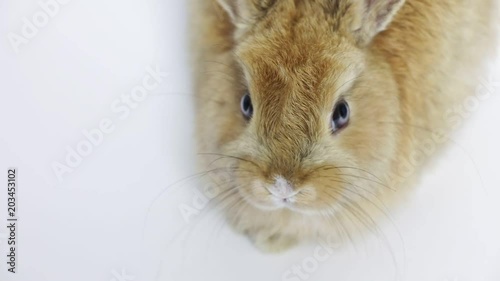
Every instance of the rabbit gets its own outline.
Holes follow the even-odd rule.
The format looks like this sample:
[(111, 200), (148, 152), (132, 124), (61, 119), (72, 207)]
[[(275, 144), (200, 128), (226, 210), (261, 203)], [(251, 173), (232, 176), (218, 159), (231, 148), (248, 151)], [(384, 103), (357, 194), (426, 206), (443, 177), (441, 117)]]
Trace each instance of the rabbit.
[(263, 0), (192, 0), (191, 26), (196, 116), (196, 134), (201, 168), (210, 186), (219, 188), (214, 199), (222, 206), (226, 221), (234, 230), (247, 236), (257, 248), (265, 252), (281, 252), (305, 241), (323, 239), (335, 233), (340, 237), (347, 220), (370, 226), (377, 223), (371, 219), (373, 201), (381, 202), (412, 185), (423, 166), (434, 153), (430, 146), (440, 147), (456, 127), (449, 112), (474, 93), (489, 57), (495, 56), (496, 42), (497, 7), (494, 0)]

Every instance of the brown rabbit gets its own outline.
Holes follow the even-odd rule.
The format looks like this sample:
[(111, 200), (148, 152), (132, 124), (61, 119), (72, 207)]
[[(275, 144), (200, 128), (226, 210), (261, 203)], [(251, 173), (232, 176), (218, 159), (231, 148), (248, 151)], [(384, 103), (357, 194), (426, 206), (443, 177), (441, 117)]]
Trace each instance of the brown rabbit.
[(237, 230), (249, 236), (256, 246), (265, 251), (281, 251), (305, 239), (313, 239), (338, 232), (342, 225), (343, 216), (371, 222), (369, 211), (370, 198), (381, 200), (388, 191), (409, 183), (421, 165), (433, 152), (429, 147), (437, 146), (444, 141), (453, 124), (448, 112), (475, 91), (487, 55), (492, 55), (494, 47), (494, 22), (497, 18), (494, 0), (197, 0), (192, 4), (196, 76), (197, 128), (202, 167), (221, 190), (217, 198), (225, 208), (229, 223)]

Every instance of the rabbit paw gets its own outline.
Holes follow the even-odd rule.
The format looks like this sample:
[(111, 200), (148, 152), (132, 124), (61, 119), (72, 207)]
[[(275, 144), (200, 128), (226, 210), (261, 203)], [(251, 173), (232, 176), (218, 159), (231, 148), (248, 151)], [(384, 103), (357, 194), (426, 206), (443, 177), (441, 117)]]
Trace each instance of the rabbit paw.
[(264, 252), (271, 253), (277, 253), (282, 252), (291, 248), (297, 244), (298, 240), (294, 237), (277, 233), (272, 233), (266, 230), (260, 230), (253, 232), (247, 232), (247, 235), (258, 249)]

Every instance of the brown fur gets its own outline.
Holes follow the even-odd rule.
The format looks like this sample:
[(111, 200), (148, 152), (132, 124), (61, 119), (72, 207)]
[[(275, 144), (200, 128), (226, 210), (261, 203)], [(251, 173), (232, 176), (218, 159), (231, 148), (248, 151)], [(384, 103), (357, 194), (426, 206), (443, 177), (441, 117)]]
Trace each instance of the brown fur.
[[(445, 113), (474, 91), (486, 54), (491, 54), (493, 43), (494, 0), (455, 0), (445, 1), (423, 0), (246, 0), (193, 0), (194, 35), (199, 151), (204, 155), (203, 168), (212, 171), (212, 180), (225, 190), (218, 199), (226, 203), (228, 221), (238, 230), (248, 235), (262, 250), (281, 251), (301, 240), (329, 235), (338, 230), (338, 220), (345, 211), (356, 217), (366, 216), (367, 198), (381, 199), (387, 188), (398, 188), (418, 171), (414, 157), (422, 156), (422, 144), (448, 133), (450, 125)], [(265, 186), (272, 185), (278, 175), (286, 179), (298, 193), (294, 208), (277, 208)], [(352, 114), (349, 126), (339, 133), (332, 134), (330, 127), (331, 114), (335, 104), (341, 97), (350, 103)], [(256, 112), (248, 123), (241, 114), (239, 102), (248, 88)], [(403, 176), (402, 167), (415, 168)], [(222, 173), (229, 175), (224, 181), (217, 178)]]

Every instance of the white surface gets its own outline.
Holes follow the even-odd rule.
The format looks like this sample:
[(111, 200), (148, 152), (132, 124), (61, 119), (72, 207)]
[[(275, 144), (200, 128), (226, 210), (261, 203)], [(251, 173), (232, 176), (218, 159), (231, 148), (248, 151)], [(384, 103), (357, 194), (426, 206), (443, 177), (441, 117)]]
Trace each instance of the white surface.
[[(0, 176), (0, 280), (45, 281), (154, 281), (213, 280), (220, 281), (281, 280), (286, 272), (305, 261), (307, 269), (315, 263), (318, 245), (305, 245), (281, 255), (262, 255), (246, 239), (232, 233), (209, 207), (200, 206), (192, 191), (196, 181), (185, 181), (172, 185), (194, 173), (193, 123), (186, 37), (186, 9), (183, 1), (165, 1), (73, 0), (62, 7), (37, 34), (15, 53), (8, 39), (9, 32), (21, 33), (23, 17), (30, 18), (41, 9), (37, 1), (1, 1), (0, 6)], [(419, 185), (399, 208), (390, 211), (393, 223), (380, 226), (389, 239), (390, 248), (396, 258), (394, 263), (387, 246), (369, 235), (352, 249), (334, 251), (304, 278), (295, 280), (394, 281), (395, 264), (406, 281), (500, 281), (500, 189), (499, 164), (500, 76), (498, 70), (493, 78), (495, 91), (463, 120), (465, 125), (431, 169), (427, 170)], [(6, 272), (6, 171), (11, 166), (19, 168), (19, 186), (18, 273), (14, 275)], [(53, 161), (64, 163), (68, 146), (75, 148), (84, 138), (81, 131), (96, 129), (103, 119), (110, 119), (115, 129), (70, 173), (65, 173), (61, 183), (52, 169)], [(126, 117), (110, 107), (142, 82), (149, 65), (156, 66), (170, 75)], [(190, 222), (185, 221), (179, 209), (187, 206), (203, 208)]]

